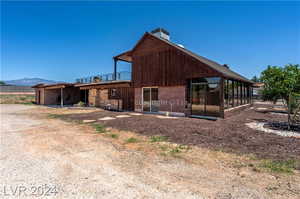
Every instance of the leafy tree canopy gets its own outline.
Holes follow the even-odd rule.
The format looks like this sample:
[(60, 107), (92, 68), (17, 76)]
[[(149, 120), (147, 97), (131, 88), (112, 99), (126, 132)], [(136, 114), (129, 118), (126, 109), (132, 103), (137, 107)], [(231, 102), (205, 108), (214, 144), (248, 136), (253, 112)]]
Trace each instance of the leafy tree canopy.
[(262, 72), (261, 77), (262, 82), (264, 82), (264, 89), (263, 94), (264, 98), (268, 100), (273, 100), (275, 103), (278, 99), (282, 98), (288, 101), (289, 95), (292, 94), (299, 94), (300, 92), (300, 69), (299, 64), (294, 65), (292, 64), (288, 64), (283, 67), (273, 66), (269, 66), (266, 70)]
[(0, 85), (5, 85), (5, 82), (0, 80)]

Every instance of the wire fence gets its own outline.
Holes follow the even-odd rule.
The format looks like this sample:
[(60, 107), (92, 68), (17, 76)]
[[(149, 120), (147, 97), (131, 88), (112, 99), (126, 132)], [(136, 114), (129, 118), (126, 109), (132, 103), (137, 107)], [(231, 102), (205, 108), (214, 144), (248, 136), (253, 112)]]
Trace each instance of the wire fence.
[(0, 85), (0, 92), (34, 92), (34, 89), (32, 87), (28, 86), (22, 86), (6, 85)]

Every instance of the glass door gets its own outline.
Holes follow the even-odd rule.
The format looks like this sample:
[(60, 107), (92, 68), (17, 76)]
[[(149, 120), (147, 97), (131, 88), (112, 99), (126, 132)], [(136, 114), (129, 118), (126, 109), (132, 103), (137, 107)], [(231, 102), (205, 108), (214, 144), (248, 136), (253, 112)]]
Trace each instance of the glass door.
[(205, 83), (192, 83), (191, 86), (191, 95), (192, 111), (192, 115), (205, 115), (206, 111), (206, 102), (207, 88), (207, 84)]
[(143, 111), (148, 112), (158, 112), (159, 110), (158, 90), (158, 89), (159, 88), (143, 88)]
[(150, 103), (151, 99), (150, 101), (151, 97), (150, 95), (151, 89), (149, 88), (143, 88), (143, 111), (148, 112), (150, 112)]

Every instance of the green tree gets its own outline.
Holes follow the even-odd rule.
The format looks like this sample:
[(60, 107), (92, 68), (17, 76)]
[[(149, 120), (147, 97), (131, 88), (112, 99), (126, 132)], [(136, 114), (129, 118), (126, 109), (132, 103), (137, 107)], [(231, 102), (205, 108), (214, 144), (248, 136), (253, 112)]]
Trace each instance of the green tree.
[(260, 82), (260, 80), (256, 75), (252, 77), (251, 81), (256, 82)]
[(262, 72), (261, 77), (262, 82), (264, 82), (263, 99), (268, 100), (272, 100), (275, 104), (278, 99), (284, 99), (288, 112), (288, 121), (290, 126), (290, 114), (295, 107), (294, 106), (293, 96), (300, 94), (300, 69), (298, 64), (295, 65), (289, 64), (283, 67), (273, 66), (269, 66), (266, 70)]
[(5, 85), (5, 82), (0, 80), (0, 85)]

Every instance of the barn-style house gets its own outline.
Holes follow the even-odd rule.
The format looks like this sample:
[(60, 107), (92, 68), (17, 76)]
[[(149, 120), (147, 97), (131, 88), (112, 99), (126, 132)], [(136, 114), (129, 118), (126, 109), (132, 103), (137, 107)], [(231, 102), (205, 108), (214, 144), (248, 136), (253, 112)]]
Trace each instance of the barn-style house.
[[(152, 113), (160, 113), (172, 115), (198, 117), (204, 118), (217, 117), (224, 117), (251, 104), (252, 94), (252, 82), (246, 78), (234, 72), (226, 65), (222, 65), (196, 54), (188, 50), (183, 46), (170, 41), (170, 34), (162, 28), (158, 28), (150, 33), (146, 32), (132, 49), (114, 57), (114, 73), (111, 81), (106, 81), (100, 78), (89, 83), (80, 82), (71, 86), (78, 89), (78, 99), (83, 99), (88, 105), (94, 106), (106, 107), (111, 104), (119, 110), (123, 110)], [(117, 65), (118, 61), (123, 61), (131, 63), (131, 81), (126, 81), (118, 80), (117, 75)], [(40, 85), (36, 90), (38, 93), (45, 85)]]

